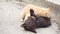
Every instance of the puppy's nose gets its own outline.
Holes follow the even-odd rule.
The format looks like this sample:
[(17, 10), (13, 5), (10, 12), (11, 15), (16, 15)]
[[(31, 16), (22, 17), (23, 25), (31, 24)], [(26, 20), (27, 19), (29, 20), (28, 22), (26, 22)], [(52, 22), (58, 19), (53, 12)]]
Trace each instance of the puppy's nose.
[(22, 27), (24, 27), (23, 23), (21, 26)]

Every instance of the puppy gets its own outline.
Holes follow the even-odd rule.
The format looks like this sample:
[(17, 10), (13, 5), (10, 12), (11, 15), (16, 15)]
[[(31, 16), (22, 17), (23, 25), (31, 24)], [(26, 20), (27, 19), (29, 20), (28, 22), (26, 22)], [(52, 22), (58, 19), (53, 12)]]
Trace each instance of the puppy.
[(41, 16), (36, 16), (34, 13), (33, 9), (30, 9), (30, 15), (32, 16), (30, 16), (25, 20), (24, 24), (21, 25), (25, 30), (30, 31), (36, 33), (37, 33), (35, 30), (36, 28), (47, 27), (51, 25), (50, 18)]

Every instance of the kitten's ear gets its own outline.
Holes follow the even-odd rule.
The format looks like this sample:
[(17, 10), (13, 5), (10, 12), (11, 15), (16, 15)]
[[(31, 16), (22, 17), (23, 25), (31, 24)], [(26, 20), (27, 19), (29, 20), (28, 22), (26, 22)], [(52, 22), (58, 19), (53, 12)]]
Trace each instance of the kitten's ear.
[(35, 30), (35, 29), (30, 30), (35, 33), (37, 33)]
[(30, 9), (30, 16), (34, 16), (34, 10), (32, 9)]

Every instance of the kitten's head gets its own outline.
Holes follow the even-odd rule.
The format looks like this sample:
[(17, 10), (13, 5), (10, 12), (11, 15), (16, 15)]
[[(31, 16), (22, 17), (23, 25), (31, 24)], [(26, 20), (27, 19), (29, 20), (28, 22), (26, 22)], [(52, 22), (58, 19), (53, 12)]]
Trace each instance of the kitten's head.
[(38, 14), (45, 17), (50, 17), (50, 8), (46, 9), (44, 9), (42, 13), (41, 11), (41, 14)]

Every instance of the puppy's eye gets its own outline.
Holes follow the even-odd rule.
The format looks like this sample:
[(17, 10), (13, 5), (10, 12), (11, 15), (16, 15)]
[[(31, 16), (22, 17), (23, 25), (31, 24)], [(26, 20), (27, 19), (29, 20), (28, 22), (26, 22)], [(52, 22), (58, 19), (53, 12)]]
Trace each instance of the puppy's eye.
[(23, 25), (25, 25), (24, 23)]

